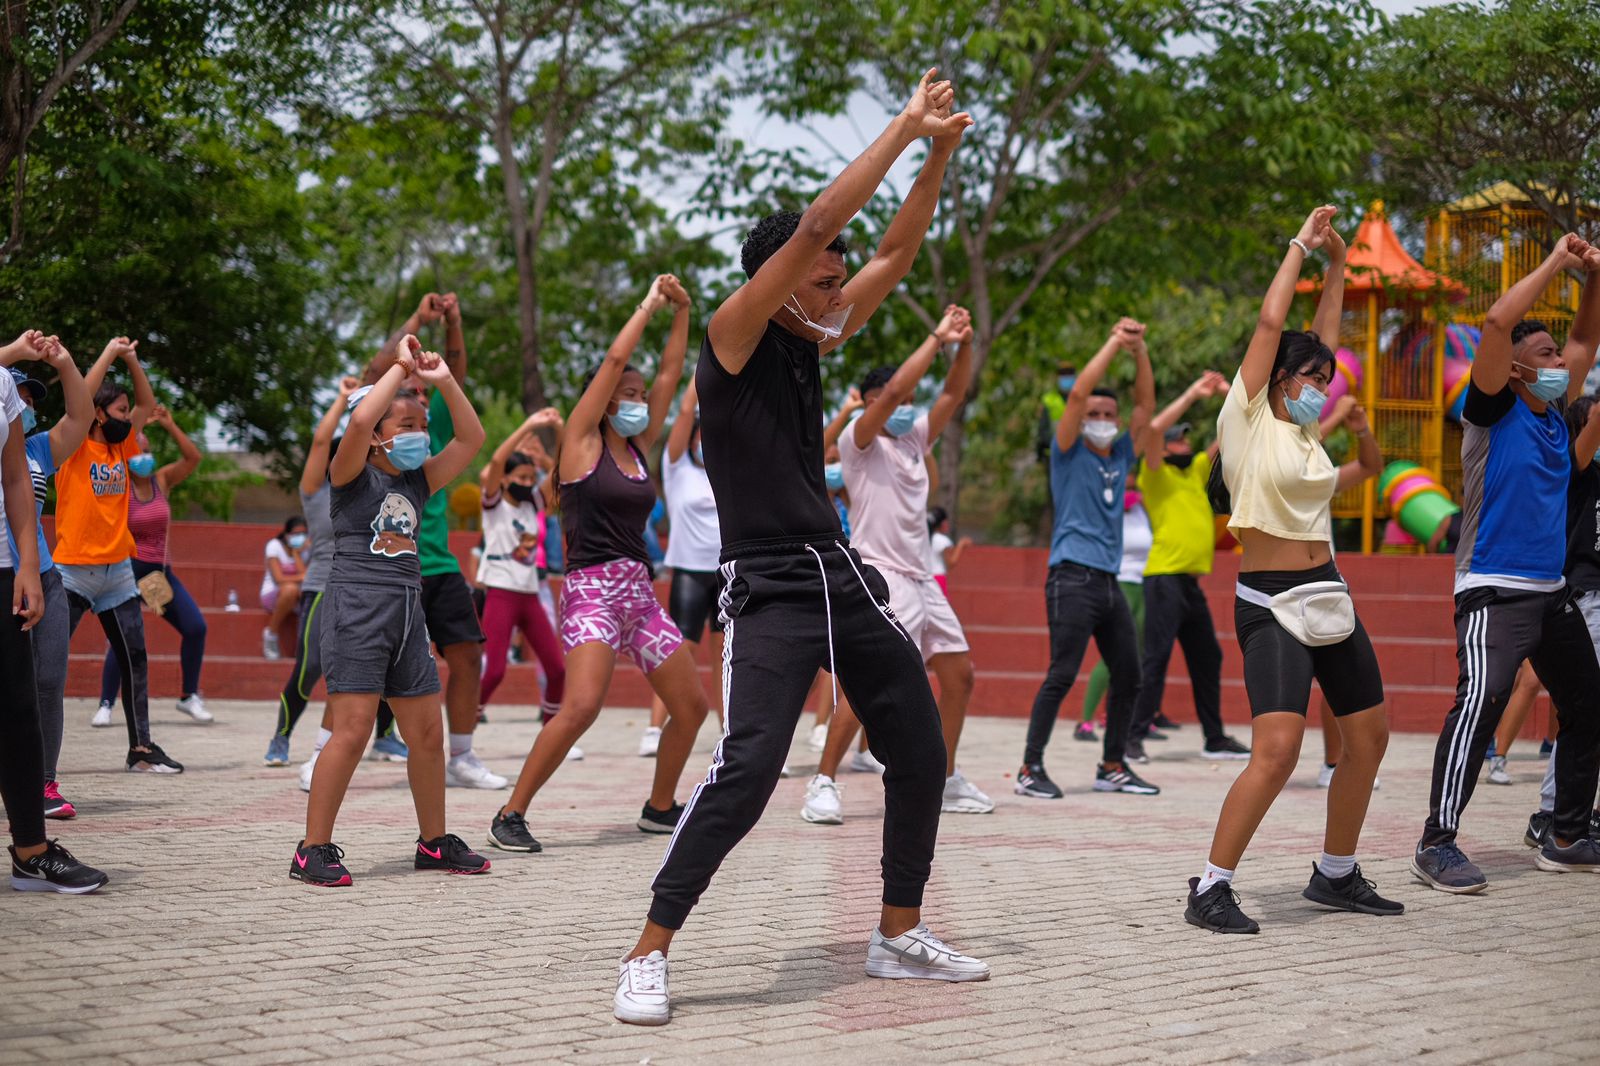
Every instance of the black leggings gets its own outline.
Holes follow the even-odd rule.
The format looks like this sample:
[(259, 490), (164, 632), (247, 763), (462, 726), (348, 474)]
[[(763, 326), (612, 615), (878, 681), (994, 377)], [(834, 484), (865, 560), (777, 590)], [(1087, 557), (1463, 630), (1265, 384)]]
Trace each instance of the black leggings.
[[(1253, 716), (1271, 712), (1307, 713), (1312, 679), (1316, 680), (1336, 718), (1373, 708), (1384, 701), (1380, 669), (1368, 636), (1358, 616), (1353, 634), (1337, 644), (1314, 647), (1304, 645), (1280, 626), (1271, 610), (1235, 598), (1235, 630), (1242, 653), (1246, 686)], [(1306, 583), (1343, 580), (1332, 560), (1322, 566), (1302, 571), (1257, 571), (1240, 573), (1239, 582), (1271, 597)]]
[(0, 686), (0, 799), (4, 802), (15, 847), (34, 847), (45, 842), (43, 794), (44, 784), (43, 744), (36, 693), (31, 634), (22, 630), (21, 619), (10, 612), (15, 580), (14, 569), (0, 569), (0, 603), (6, 608), (0, 621), (0, 676), (6, 680)]
[(674, 569), (669, 598), (668, 613), (686, 640), (699, 643), (709, 620), (712, 632), (722, 632), (724, 628), (716, 605), (719, 582), (718, 572)]

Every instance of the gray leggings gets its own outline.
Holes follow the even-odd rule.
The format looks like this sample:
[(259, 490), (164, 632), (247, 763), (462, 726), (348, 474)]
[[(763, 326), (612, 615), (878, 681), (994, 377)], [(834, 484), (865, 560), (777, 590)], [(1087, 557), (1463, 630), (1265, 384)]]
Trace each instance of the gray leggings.
[(68, 672), (70, 635), (70, 622), (67, 595), (59, 571), (53, 567), (40, 575), (45, 605), (44, 616), (32, 632), (32, 654), (35, 671), (35, 683), (44, 754), (44, 781), (55, 781), (57, 764), (62, 746), (64, 727), (64, 690)]

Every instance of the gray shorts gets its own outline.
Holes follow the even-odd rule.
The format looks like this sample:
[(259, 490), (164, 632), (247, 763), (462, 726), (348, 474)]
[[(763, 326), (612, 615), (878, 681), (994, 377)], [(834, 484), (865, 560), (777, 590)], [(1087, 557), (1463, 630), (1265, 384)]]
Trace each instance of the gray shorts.
[(403, 586), (341, 583), (330, 583), (323, 592), (320, 614), (320, 647), (328, 693), (376, 694), (394, 699), (439, 694), (441, 686), (423, 615), (420, 590)]

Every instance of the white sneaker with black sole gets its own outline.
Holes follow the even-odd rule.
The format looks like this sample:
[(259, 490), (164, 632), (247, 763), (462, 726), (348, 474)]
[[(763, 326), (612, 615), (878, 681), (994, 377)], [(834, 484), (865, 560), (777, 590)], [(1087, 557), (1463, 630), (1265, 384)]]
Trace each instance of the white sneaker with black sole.
[(660, 951), (620, 963), (618, 982), (614, 1000), (614, 1016), (625, 1023), (641, 1025), (665, 1025), (670, 1019), (670, 1003), (668, 987), (668, 962)]
[(888, 979), (915, 979), (959, 982), (988, 980), (991, 972), (987, 964), (959, 953), (930, 932), (926, 926), (921, 924), (899, 936), (887, 939), (876, 927), (869, 941), (865, 971), (869, 976)]

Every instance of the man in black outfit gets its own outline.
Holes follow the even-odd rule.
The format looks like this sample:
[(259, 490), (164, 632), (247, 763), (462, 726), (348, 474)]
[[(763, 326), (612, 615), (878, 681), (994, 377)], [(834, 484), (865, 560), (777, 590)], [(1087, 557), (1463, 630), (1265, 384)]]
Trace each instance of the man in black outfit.
[[(951, 111), (953, 89), (929, 71), (902, 113), (803, 213), (768, 216), (749, 233), (740, 258), (749, 279), (712, 316), (696, 372), (705, 465), (716, 496), (722, 536), (720, 613), (727, 626), (724, 654), (725, 732), (705, 781), (695, 788), (653, 886), (654, 898), (642, 937), (620, 967), (614, 1014), (627, 1023), (662, 1024), (670, 1019), (665, 951), (723, 859), (755, 824), (776, 786), (809, 688), (819, 666), (837, 676), (886, 769), (882, 917), (868, 944), (866, 968), (870, 976), (964, 981), (987, 979), (988, 967), (949, 948), (921, 924), (920, 908), (934, 848), (944, 785), (945, 755), (938, 712), (917, 648), (894, 619), (883, 578), (848, 547), (824, 485), (823, 410), (819, 357), (859, 329), (909, 270), (932, 219), (944, 170), (971, 118)], [(871, 260), (848, 284), (841, 233), (900, 155), (922, 136), (934, 138), (922, 171)]]

